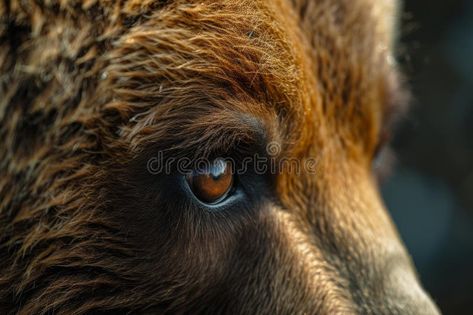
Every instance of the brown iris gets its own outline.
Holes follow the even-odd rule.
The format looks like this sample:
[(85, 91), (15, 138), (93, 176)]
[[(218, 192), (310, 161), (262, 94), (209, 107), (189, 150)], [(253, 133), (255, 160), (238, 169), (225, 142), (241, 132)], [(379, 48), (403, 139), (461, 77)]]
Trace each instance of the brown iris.
[(216, 159), (207, 166), (201, 169), (194, 171), (186, 177), (188, 183), (192, 191), (197, 198), (203, 202), (211, 204), (216, 203), (226, 197), (233, 185), (233, 172), (231, 163), (222, 159)]

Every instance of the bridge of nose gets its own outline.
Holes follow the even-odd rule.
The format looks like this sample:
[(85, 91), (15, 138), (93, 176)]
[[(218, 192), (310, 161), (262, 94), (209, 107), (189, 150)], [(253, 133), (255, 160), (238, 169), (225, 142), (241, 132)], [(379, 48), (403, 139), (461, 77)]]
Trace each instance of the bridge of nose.
[(292, 190), (291, 203), (287, 205), (287, 210), (278, 211), (278, 219), (281, 223), (282, 230), (281, 234), (286, 238), (292, 253), (300, 263), (301, 272), (305, 274), (305, 278), (315, 297), (320, 296), (320, 292), (325, 292), (325, 296), (331, 296), (345, 312), (373, 314), (437, 314), (435, 307), (421, 288), (410, 260), (386, 211), (378, 194), (376, 184), (369, 171), (353, 164), (340, 162), (337, 167), (320, 165), (319, 172), (314, 175), (307, 175), (305, 181), (312, 182), (305, 187), (313, 187), (311, 191)]

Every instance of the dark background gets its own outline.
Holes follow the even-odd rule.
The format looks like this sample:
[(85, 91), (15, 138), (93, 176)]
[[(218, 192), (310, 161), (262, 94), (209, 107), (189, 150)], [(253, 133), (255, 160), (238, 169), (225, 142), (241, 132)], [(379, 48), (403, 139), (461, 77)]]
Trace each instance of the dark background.
[(398, 160), (393, 175), (384, 184), (383, 191), (387, 204), (418, 269), (421, 280), (444, 314), (473, 314), (473, 22), (473, 0), (406, 0), (403, 8), (400, 54), (400, 62), (408, 78), (414, 98), (411, 110), (405, 122), (399, 128), (393, 144)]

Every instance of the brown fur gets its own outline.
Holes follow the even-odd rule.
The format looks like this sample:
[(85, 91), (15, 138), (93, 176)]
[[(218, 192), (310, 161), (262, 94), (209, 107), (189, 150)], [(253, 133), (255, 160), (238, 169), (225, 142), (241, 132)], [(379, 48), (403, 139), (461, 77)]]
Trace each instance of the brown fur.
[[(388, 121), (400, 102), (396, 66), (391, 64), (395, 1), (349, 0), (202, 1), (8, 0), (0, 2), (0, 294), (0, 311), (7, 314), (161, 313), (336, 314), (433, 314), (437, 312), (418, 285), (411, 264), (381, 203), (371, 165)], [(240, 157), (257, 151), (273, 140), (282, 144), (280, 158), (317, 159), (317, 174), (297, 174), (283, 169), (276, 176), (251, 176), (247, 184), (260, 194), (249, 198), (242, 207), (218, 212), (205, 212), (187, 203), (172, 187), (172, 178), (148, 174), (145, 162), (161, 150), (169, 157), (209, 157), (220, 154)]]

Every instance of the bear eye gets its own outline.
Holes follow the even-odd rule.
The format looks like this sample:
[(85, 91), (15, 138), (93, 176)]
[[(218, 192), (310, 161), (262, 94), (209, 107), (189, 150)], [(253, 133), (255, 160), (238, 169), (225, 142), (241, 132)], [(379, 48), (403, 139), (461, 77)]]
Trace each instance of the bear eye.
[(228, 195), (232, 188), (234, 183), (234, 176), (231, 162), (221, 159), (216, 159), (208, 165), (192, 172), (188, 175), (186, 177), (187, 182), (191, 190), (197, 199), (208, 204), (214, 204), (220, 202)]

